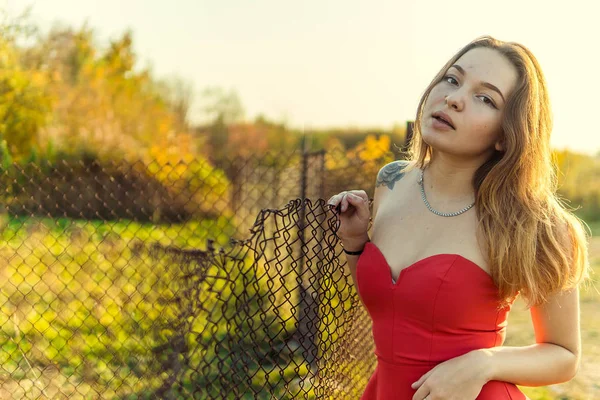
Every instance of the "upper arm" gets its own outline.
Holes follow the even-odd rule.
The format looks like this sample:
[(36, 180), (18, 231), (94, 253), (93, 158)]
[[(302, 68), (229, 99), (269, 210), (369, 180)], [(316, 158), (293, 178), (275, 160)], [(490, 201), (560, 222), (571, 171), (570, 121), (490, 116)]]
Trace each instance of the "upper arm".
[[(550, 296), (547, 301), (540, 305), (531, 307), (531, 315), (535, 333), (536, 342), (550, 343), (561, 346), (579, 357), (581, 349), (580, 326), (580, 313), (579, 290), (577, 286), (576, 287), (562, 290), (555, 294)], [(559, 226), (556, 232), (561, 241), (567, 243), (571, 243), (568, 225), (564, 224)], [(572, 255), (566, 257), (568, 263), (575, 262)]]
[(374, 221), (380, 203), (385, 194), (393, 189), (397, 181), (399, 181), (404, 175), (404, 171), (411, 162), (404, 160), (396, 160), (385, 165), (380, 169), (378, 173), (374, 192), (373, 205), (372, 220)]
[(551, 343), (563, 347), (579, 357), (581, 353), (579, 295), (579, 291), (577, 287), (566, 291), (560, 292), (552, 296), (544, 304), (531, 307), (531, 315), (537, 343)]

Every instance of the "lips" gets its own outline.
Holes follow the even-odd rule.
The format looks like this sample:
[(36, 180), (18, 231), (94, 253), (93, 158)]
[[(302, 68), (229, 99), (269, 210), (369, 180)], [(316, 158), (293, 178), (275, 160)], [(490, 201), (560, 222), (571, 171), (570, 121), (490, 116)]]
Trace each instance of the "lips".
[(446, 114), (443, 112), (439, 111), (432, 114), (432, 117), (448, 125), (452, 128), (455, 129), (452, 119)]

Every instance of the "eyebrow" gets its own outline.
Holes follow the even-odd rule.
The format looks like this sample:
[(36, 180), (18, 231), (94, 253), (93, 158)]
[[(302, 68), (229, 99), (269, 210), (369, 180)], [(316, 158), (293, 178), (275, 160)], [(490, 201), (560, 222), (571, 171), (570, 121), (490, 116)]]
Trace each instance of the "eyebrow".
[[(504, 102), (506, 102), (504, 97), (502, 93), (497, 87), (490, 83), (486, 82), (481, 82), (481, 85), (486, 87), (498, 93)], [(454, 68), (458, 70), (462, 75), (466, 75), (466, 73), (464, 69), (459, 65), (455, 64), (450, 67), (450, 68)]]

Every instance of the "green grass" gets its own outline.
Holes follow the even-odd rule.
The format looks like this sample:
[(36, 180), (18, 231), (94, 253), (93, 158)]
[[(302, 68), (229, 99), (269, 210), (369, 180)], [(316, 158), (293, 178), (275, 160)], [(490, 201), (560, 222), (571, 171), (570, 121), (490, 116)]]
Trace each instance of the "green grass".
[[(176, 265), (166, 257), (156, 258), (139, 249), (139, 242), (190, 249), (204, 249), (208, 238), (216, 239), (216, 244), (225, 244), (234, 233), (234, 227), (227, 219), (196, 221), (180, 225), (166, 225), (142, 224), (130, 221), (119, 222), (63, 220), (28, 218), (9, 218), (3, 215), (0, 219), (0, 275), (3, 285), (0, 297), (0, 399), (37, 398), (43, 399), (86, 398), (94, 394), (104, 398), (116, 398), (155, 389), (164, 382), (165, 367), (160, 364), (168, 354), (170, 339), (181, 320), (179, 315), (187, 303), (179, 301), (175, 296), (182, 285), (187, 285)], [(166, 349), (157, 354), (152, 351), (160, 345)]]
[[(133, 222), (80, 221), (64, 219), (11, 218), (0, 216), (0, 278), (4, 282), (0, 297), (0, 399), (77, 399), (108, 398), (118, 400), (153, 397), (155, 391), (169, 382), (168, 377), (179, 371), (173, 390), (187, 393), (173, 393), (176, 399), (190, 398), (193, 391), (210, 386), (215, 393), (226, 393), (229, 388), (236, 387), (245, 393), (229, 393), (228, 398), (290, 398), (290, 393), (298, 393), (303, 398), (310, 398), (312, 389), (304, 386), (297, 378), (307, 375), (307, 367), (299, 352), (291, 354), (279, 340), (282, 331), (293, 332), (295, 302), (282, 288), (285, 283), (296, 286), (298, 275), (287, 273), (285, 280), (269, 278), (263, 260), (255, 262), (251, 254), (240, 253), (224, 262), (218, 256), (209, 264), (181, 261), (166, 256), (165, 252), (150, 253), (146, 247), (156, 243), (188, 250), (205, 250), (207, 237), (214, 240), (215, 249), (223, 246), (226, 254), (230, 238), (239, 236), (232, 220), (222, 217), (215, 220), (194, 221), (179, 225), (142, 224)], [(184, 365), (174, 344), (181, 333), (187, 350)], [(256, 365), (255, 360), (272, 360), (272, 366)], [(281, 350), (273, 355), (273, 343), (281, 345)], [(268, 327), (268, 333), (257, 329), (262, 324)]]
[[(225, 243), (233, 234), (231, 223), (227, 220), (196, 222), (183, 225), (160, 226), (149, 224), (127, 223), (110, 224), (103, 221), (46, 220), (27, 218), (3, 219), (0, 215), (0, 278), (5, 282), (0, 297), (0, 363), (4, 371), (0, 379), (0, 398), (90, 398), (96, 393), (102, 393), (106, 398), (134, 396), (150, 393), (160, 378), (144, 380), (156, 372), (149, 349), (162, 338), (147, 338), (153, 324), (165, 322), (176, 315), (157, 300), (169, 299), (171, 287), (167, 284), (162, 291), (151, 290), (152, 285), (168, 280), (169, 262), (132, 254), (130, 242), (138, 240), (195, 249), (204, 247), (206, 237), (216, 237), (218, 243)], [(546, 387), (521, 389), (533, 400), (579, 400), (600, 398), (600, 283), (591, 283), (582, 290), (581, 299), (583, 357), (580, 372), (571, 382)], [(506, 345), (517, 346), (535, 343), (530, 316), (522, 301), (517, 301), (510, 314)], [(597, 282), (600, 271), (600, 237), (594, 237), (590, 244), (590, 258), (594, 271), (593, 278)], [(588, 224), (592, 230), (600, 235), (600, 221)], [(51, 395), (62, 392), (69, 396)]]

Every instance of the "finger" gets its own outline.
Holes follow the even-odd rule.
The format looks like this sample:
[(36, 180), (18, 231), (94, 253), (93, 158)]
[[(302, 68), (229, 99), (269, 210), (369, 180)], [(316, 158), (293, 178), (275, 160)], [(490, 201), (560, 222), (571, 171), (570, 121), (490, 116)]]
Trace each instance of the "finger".
[(341, 203), (338, 203), (335, 207), (335, 209), (334, 209), (337, 214), (340, 214), (341, 212)]
[(424, 386), (422, 386), (416, 391), (412, 398), (412, 400), (422, 400), (426, 399), (429, 394), (429, 393), (428, 389)]
[(424, 376), (423, 375), (420, 379), (415, 382), (411, 384), (411, 388), (416, 389), (418, 389), (420, 387), (424, 380)]
[(430, 370), (419, 378), (419, 380), (418, 380), (411, 385), (412, 388), (415, 389), (419, 388), (431, 374), (432, 370)]
[(364, 201), (363, 199), (357, 196), (352, 194), (348, 194), (346, 197), (346, 199), (348, 202), (356, 207), (361, 206)]
[(340, 206), (342, 206), (336, 201), (332, 202), (328, 202), (328, 204), (330, 207), (330, 211), (331, 211), (335, 214), (340, 214), (341, 212)]
[(334, 195), (330, 197), (330, 199), (326, 202), (329, 204), (333, 206), (337, 206), (339, 202), (339, 195)]
[(357, 214), (361, 218), (365, 218), (365, 219), (370, 217), (370, 212), (365, 200), (357, 196), (350, 195), (348, 196), (348, 200), (356, 209)]
[(368, 203), (368, 197), (366, 195), (364, 196), (354, 193), (352, 193), (351, 196), (352, 196), (358, 200), (366, 203), (367, 201)]
[(342, 203), (341, 210), (342, 212), (346, 211), (348, 207), (348, 196), (347, 194), (343, 196), (341, 200), (341, 205)]
[(366, 201), (368, 201), (368, 197), (367, 193), (363, 190), (354, 190), (350, 192), (357, 196)]

